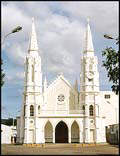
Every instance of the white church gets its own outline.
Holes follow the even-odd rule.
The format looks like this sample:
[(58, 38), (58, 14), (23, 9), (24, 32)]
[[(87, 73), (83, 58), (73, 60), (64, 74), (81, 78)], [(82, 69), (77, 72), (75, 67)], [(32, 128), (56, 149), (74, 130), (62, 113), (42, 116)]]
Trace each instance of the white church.
[(63, 74), (59, 74), (53, 82), (49, 85), (47, 85), (47, 79), (45, 76), (44, 83), (42, 78), (41, 57), (38, 52), (38, 48), (37, 39), (35, 28), (34, 19), (32, 21), (32, 30), (30, 38), (30, 43), (25, 63), (25, 76), (24, 85), (23, 102), (21, 112), (21, 116), (17, 120), (17, 136), (18, 142), (25, 144), (33, 143), (37, 144), (44, 143), (102, 143), (106, 142), (105, 126), (113, 124), (118, 123), (118, 96), (111, 91), (100, 91), (99, 86), (99, 74), (97, 66), (98, 64), (98, 60), (94, 50), (91, 31), (90, 26), (88, 21), (87, 26), (85, 44), (85, 48), (82, 54), (81, 62), (80, 66), (81, 70), (80, 77), (80, 91), (78, 91), (78, 87), (77, 80), (74, 88), (66, 79)]

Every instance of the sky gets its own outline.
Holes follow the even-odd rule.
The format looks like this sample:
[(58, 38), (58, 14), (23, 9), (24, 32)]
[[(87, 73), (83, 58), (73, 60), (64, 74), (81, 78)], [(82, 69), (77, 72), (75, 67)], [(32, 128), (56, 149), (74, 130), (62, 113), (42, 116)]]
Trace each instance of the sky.
[(102, 66), (102, 62), (104, 59), (102, 56), (102, 51), (107, 47), (111, 46), (116, 49), (117, 48), (114, 40), (108, 40), (103, 37), (104, 34), (108, 34), (114, 37), (118, 37), (118, 1), (67, 1), (69, 2), (61, 1), (51, 1), (47, 2), (41, 1), (3, 1), (1, 6), (2, 10), (1, 20), (2, 28), (2, 41), (5, 35), (11, 32), (14, 28), (18, 26), (22, 26), (22, 31), (9, 35), (2, 44), (2, 57), (3, 63), (2, 67), (5, 74), (5, 83), (2, 89), (2, 103), (1, 101), (2, 109), (2, 118), (15, 117), (20, 115), (20, 112), (23, 101), (24, 77), (24, 70), (25, 56), (27, 55), (29, 43), (29, 39), (31, 30), (32, 17), (34, 17), (38, 43), (39, 49), (39, 54), (42, 60), (42, 64), (43, 80), (44, 80), (46, 74), (48, 85), (53, 82), (57, 75), (62, 72), (67, 80), (73, 85), (74, 85), (76, 79), (78, 80), (78, 84), (80, 84), (79, 80), (80, 70), (80, 60), (83, 52), (85, 40), (85, 34), (87, 22), (87, 18), (89, 17), (95, 54), (98, 58), (98, 67), (100, 83), (100, 91), (111, 90), (112, 83), (108, 80), (106, 69)]

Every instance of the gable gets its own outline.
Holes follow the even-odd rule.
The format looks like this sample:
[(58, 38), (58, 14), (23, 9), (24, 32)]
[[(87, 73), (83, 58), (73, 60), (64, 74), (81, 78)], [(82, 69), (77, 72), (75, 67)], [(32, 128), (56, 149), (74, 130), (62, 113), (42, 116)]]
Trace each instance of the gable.
[(74, 89), (70, 83), (65, 79), (63, 75), (58, 76), (48, 87), (48, 90), (52, 88), (57, 88), (55, 87), (59, 88), (60, 86), (64, 88), (65, 87), (66, 89), (66, 87), (72, 90), (74, 90)]

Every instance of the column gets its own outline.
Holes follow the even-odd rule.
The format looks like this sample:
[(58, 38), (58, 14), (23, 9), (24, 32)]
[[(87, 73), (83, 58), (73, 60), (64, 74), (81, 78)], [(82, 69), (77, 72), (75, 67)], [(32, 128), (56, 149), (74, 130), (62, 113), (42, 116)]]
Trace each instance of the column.
[(55, 127), (53, 127), (53, 143), (55, 143)]
[(79, 143), (83, 143), (83, 132), (81, 131), (79, 131)]
[(85, 94), (85, 143), (89, 143), (90, 141), (90, 130), (89, 117), (89, 99), (88, 94)]
[(29, 119), (27, 118), (26, 117), (25, 122), (24, 133), (25, 131), (24, 135), (25, 133), (24, 138), (24, 143), (29, 143)]
[(45, 143), (45, 133), (44, 135), (45, 131), (43, 130), (42, 130), (41, 139), (42, 137), (41, 142), (41, 143)]
[(85, 143), (90, 143), (90, 129), (89, 128), (85, 128)]
[(26, 113), (24, 119), (25, 117), (25, 121), (24, 134), (24, 143), (29, 143), (29, 105), (26, 105)]
[(69, 139), (68, 142), (71, 143), (71, 127), (69, 127), (69, 128), (68, 132), (69, 130), (68, 139)]
[(85, 115), (86, 115), (85, 120), (85, 143), (89, 143), (90, 141), (90, 130), (89, 119), (88, 115), (89, 111), (89, 108), (87, 104), (85, 108), (87, 112)]
[(35, 137), (35, 142), (36, 144), (39, 143), (39, 134), (38, 136), (39, 132), (39, 129), (37, 127), (35, 130), (36, 139)]
[(24, 138), (24, 119), (23, 115), (21, 115), (20, 120), (20, 141), (19, 139), (20, 143), (24, 143), (23, 136)]

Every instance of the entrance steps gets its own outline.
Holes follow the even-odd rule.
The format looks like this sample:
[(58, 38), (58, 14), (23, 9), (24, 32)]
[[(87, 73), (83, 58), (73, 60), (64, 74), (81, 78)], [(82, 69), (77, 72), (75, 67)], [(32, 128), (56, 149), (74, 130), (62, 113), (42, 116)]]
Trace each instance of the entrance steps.
[(48, 147), (84, 147), (93, 146), (104, 145), (108, 145), (108, 143), (95, 143), (97, 144), (93, 143), (88, 143), (90, 144), (86, 143), (87, 144), (83, 143), (45, 143), (41, 144), (23, 144), (23, 146), (32, 147), (39, 147), (43, 148)]

